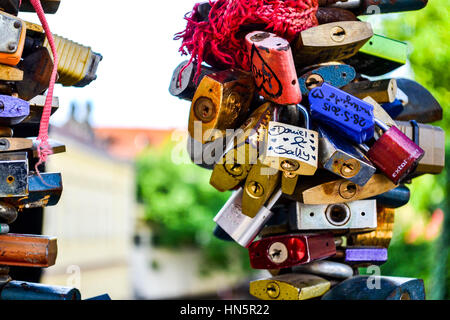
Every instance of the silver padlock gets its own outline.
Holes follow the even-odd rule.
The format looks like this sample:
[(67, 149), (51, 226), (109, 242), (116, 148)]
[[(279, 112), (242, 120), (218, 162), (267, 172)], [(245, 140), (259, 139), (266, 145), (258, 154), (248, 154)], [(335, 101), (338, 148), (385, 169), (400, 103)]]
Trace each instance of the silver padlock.
[(276, 203), (282, 195), (281, 189), (276, 190), (265, 205), (259, 211), (253, 219), (242, 213), (242, 206), (243, 188), (241, 187), (231, 195), (229, 199), (215, 217), (214, 221), (240, 245), (247, 248), (257, 236), (264, 226), (273, 215), (271, 209)]
[(306, 205), (297, 201), (295, 214), (289, 215), (289, 225), (292, 230), (336, 230), (349, 229), (353, 231), (357, 230), (376, 229), (377, 225), (377, 213), (376, 200), (361, 200), (351, 202), (326, 205)]

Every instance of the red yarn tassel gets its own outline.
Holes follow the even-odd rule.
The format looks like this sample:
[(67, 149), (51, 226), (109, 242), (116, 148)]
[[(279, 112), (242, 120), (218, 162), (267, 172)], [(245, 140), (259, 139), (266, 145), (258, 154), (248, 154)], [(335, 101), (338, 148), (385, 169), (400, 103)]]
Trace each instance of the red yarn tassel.
[(238, 68), (245, 70), (251, 70), (244, 39), (246, 33), (256, 30), (266, 30), (284, 38), (290, 42), (294, 40), (299, 32), (314, 26), (318, 25), (316, 14), (318, 7), (318, 0), (210, 0), (211, 9), (207, 21), (202, 21), (198, 9), (199, 4), (195, 5), (192, 11), (186, 15), (187, 25), (185, 30), (176, 34), (174, 40), (182, 39), (182, 44), (179, 50), (183, 55), (191, 55), (189, 64), (193, 61), (197, 61), (197, 72), (194, 80), (197, 81), (200, 74), (201, 64), (204, 61), (210, 65), (219, 69)]

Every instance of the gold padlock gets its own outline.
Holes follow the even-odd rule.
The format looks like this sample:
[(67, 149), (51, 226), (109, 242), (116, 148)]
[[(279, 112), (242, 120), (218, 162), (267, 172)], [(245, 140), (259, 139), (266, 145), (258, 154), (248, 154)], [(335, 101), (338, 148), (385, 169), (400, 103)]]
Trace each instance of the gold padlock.
[(393, 235), (394, 222), (395, 218), (395, 210), (389, 208), (377, 207), (377, 229), (371, 232), (365, 233), (355, 234), (351, 236), (353, 246), (357, 246), (372, 247), (372, 246), (388, 248)]
[[(231, 69), (210, 74), (204, 77), (200, 83), (196, 91), (192, 101), (189, 119), (188, 129), (190, 136), (204, 144), (213, 140), (218, 136), (224, 136), (227, 129), (234, 129), (241, 125), (245, 118), (248, 114), (254, 93), (255, 87), (251, 73), (235, 69)], [(202, 124), (198, 127), (201, 131), (196, 130), (195, 121)]]
[(252, 218), (255, 217), (261, 208), (268, 200), (279, 184), (280, 180), (280, 171), (277, 170), (264, 165), (258, 161), (258, 163), (253, 165), (248, 174), (246, 179), (242, 201), (242, 213)]
[(287, 274), (279, 275), (272, 278), (253, 281), (250, 284), (250, 294), (261, 300), (306, 300), (322, 296), (330, 289), (331, 285), (330, 281), (315, 275), (296, 273), (291, 273)]
[(215, 165), (210, 180), (210, 184), (218, 190), (223, 191), (231, 190), (240, 184), (246, 177), (252, 165), (257, 163), (259, 151), (264, 143), (265, 135), (267, 126), (273, 115), (274, 109), (272, 103), (265, 103), (253, 112), (250, 116), (231, 138), (221, 160)]

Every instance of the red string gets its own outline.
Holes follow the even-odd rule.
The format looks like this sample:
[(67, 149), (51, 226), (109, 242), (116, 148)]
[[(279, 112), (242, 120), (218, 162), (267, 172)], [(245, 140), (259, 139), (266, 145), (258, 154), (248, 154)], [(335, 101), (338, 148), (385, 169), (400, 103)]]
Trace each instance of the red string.
[(236, 67), (245, 70), (250, 70), (250, 65), (244, 38), (246, 33), (256, 30), (264, 30), (272, 32), (284, 38), (290, 42), (294, 40), (299, 32), (314, 26), (318, 25), (316, 14), (318, 6), (318, 0), (210, 0), (211, 9), (209, 14), (208, 21), (202, 21), (198, 8), (199, 4), (195, 5), (192, 11), (186, 15), (187, 25), (185, 30), (176, 34), (174, 40), (182, 39), (182, 44), (179, 50), (183, 55), (192, 54), (189, 63), (180, 72), (180, 82), (182, 73), (192, 61), (197, 61), (197, 71), (194, 80), (197, 81), (200, 74), (201, 64), (204, 61), (214, 67), (224, 69)]
[(48, 134), (49, 122), (53, 97), (54, 86), (56, 81), (57, 73), (58, 59), (53, 37), (46, 19), (40, 0), (30, 0), (30, 2), (34, 8), (42, 25), (51, 48), (54, 64), (46, 97), (45, 103), (39, 129), (39, 133), (37, 138), (40, 142), (37, 148), (39, 159), (38, 163), (35, 165), (35, 169), (40, 178), (42, 178), (38, 169), (39, 165), (46, 162), (49, 155), (52, 154), (52, 149), (48, 142)]

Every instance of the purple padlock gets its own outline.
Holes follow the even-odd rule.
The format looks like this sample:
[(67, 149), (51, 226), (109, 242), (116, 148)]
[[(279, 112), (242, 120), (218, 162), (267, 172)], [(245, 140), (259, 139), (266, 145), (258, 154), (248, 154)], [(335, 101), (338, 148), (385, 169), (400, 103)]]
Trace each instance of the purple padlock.
[(14, 97), (5, 95), (0, 95), (0, 125), (5, 126), (10, 126), (15, 125), (20, 123), (29, 115), (30, 111), (30, 106), (28, 102), (19, 98)]
[(386, 248), (374, 247), (349, 247), (345, 249), (345, 263), (352, 265), (361, 264), (381, 265), (387, 262), (388, 258), (388, 251)]

